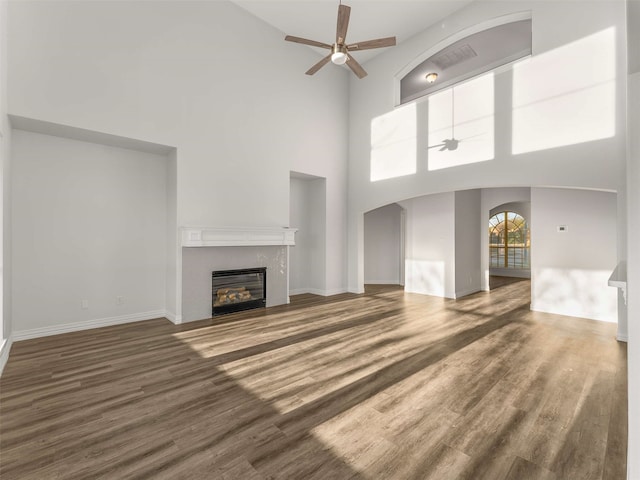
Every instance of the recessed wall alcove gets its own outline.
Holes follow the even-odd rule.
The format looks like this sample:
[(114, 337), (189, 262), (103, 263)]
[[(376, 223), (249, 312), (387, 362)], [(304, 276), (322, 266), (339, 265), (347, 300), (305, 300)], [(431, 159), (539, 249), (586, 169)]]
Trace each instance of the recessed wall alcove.
[(13, 258), (13, 336), (16, 340), (172, 315), (176, 310), (177, 221), (176, 212), (176, 149), (167, 145), (31, 118), (10, 116), (13, 129), (12, 156), (13, 223), (12, 228)]
[(327, 202), (327, 178), (291, 171), (290, 176), (289, 192), (290, 198), (290, 225), (297, 229), (295, 247), (291, 248), (289, 257), (290, 265), (290, 286), (289, 294), (294, 295), (306, 293), (312, 293), (322, 295), (328, 295), (326, 278), (327, 218), (326, 206)]

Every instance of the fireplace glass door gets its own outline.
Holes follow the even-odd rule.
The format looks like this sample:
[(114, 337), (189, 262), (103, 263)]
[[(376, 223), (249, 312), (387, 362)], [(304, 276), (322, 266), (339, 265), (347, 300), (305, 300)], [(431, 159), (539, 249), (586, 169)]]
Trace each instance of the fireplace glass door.
[(266, 268), (252, 268), (250, 269), (219, 271), (212, 272), (212, 315), (217, 315), (266, 306)]

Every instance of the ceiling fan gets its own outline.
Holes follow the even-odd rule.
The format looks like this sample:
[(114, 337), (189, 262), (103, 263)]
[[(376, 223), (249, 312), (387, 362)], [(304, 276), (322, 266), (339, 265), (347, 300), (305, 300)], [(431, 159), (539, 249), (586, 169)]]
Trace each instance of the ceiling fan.
[(346, 44), (346, 35), (348, 27), (351, 7), (340, 4), (338, 10), (336, 36), (336, 41), (332, 45), (303, 38), (287, 35), (284, 40), (288, 41), (323, 48), (331, 50), (331, 53), (314, 65), (305, 74), (310, 75), (314, 74), (331, 60), (334, 64), (341, 65), (346, 64), (360, 80), (368, 74), (363, 68), (350, 54), (351, 51), (380, 48), (392, 46), (396, 45), (396, 38), (392, 37), (380, 38), (352, 44)]

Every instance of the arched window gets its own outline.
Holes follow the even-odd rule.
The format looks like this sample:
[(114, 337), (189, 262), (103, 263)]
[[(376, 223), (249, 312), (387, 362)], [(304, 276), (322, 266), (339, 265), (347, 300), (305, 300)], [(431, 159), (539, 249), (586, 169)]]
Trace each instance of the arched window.
[(520, 215), (514, 212), (505, 211), (492, 216), (489, 221), (490, 268), (530, 269), (530, 233), (526, 220)]

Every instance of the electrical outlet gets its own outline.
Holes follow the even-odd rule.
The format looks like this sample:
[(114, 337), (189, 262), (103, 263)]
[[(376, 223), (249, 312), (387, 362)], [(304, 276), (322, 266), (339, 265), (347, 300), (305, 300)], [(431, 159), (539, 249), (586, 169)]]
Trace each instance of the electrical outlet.
[(89, 305), (88, 300), (84, 299), (82, 301), (81, 299), (80, 305), (81, 309), (88, 309), (89, 307)]

